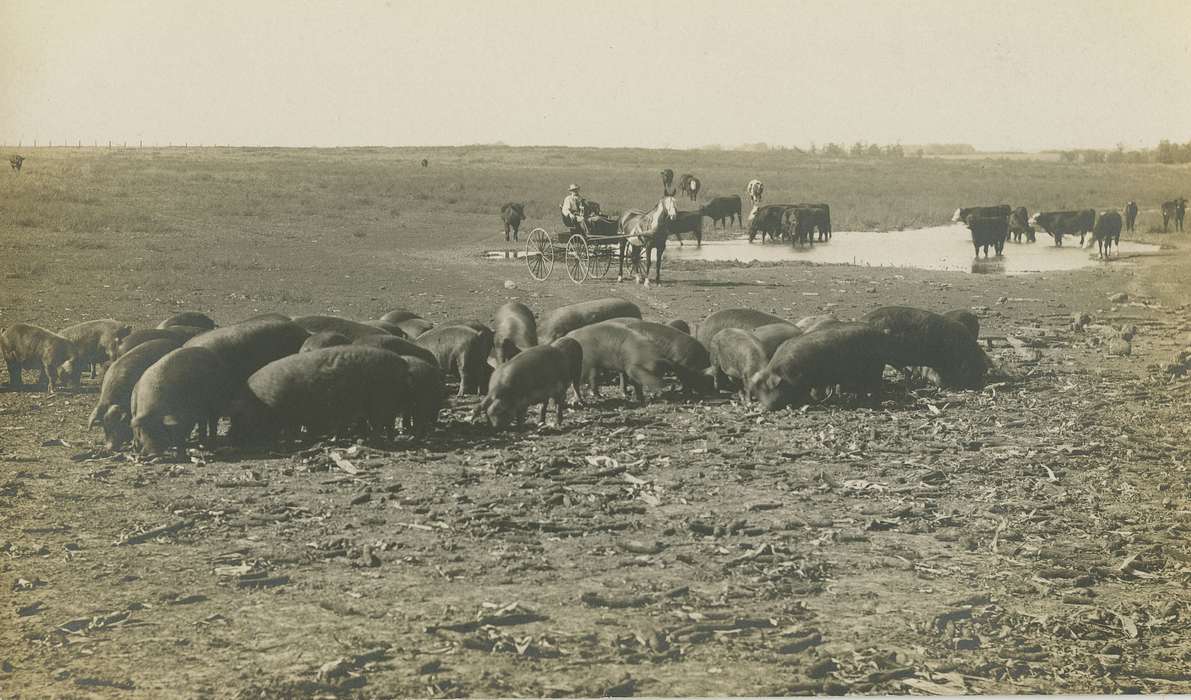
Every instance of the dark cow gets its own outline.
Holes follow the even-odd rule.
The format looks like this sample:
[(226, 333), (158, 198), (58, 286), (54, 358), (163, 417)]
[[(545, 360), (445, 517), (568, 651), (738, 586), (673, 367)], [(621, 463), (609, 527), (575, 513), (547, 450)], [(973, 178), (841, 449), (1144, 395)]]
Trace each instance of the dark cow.
[(999, 216), (1008, 218), (1011, 212), (1011, 206), (1002, 204), (993, 206), (979, 206), (960, 208), (955, 211), (952, 218), (952, 222), (956, 223), (961, 222), (966, 222), (968, 216), (975, 215), (981, 217), (990, 217)]
[(691, 202), (697, 200), (698, 194), (701, 188), (701, 181), (695, 176), (688, 173), (681, 176), (678, 190), (690, 197)]
[(1024, 236), (1028, 243), (1032, 243), (1036, 242), (1035, 229), (1029, 225), (1030, 218), (1026, 207), (1018, 207), (1010, 213), (1008, 224), (1008, 229), (1009, 233), (1013, 238), (1014, 242), (1021, 243)]
[(1125, 211), (1125, 218), (1124, 222), (1126, 231), (1130, 233), (1134, 233), (1135, 224), (1139, 210), (1135, 201), (1131, 200), (1126, 204)]
[(966, 218), (965, 222), (970, 231), (976, 257), (978, 257), (982, 248), (987, 259), (989, 246), (993, 246), (998, 257), (1002, 255), (1004, 244), (1008, 237), (1008, 219), (1000, 216), (980, 216), (972, 214)]
[(521, 222), (527, 218), (524, 212), (524, 205), (521, 203), (510, 202), (501, 206), (501, 219), (504, 225), (506, 242), (510, 240), (510, 231), (512, 234), (512, 241), (518, 240), (518, 233)]
[(702, 211), (679, 211), (677, 217), (669, 224), (669, 233), (678, 239), (680, 246), (683, 245), (681, 233), (693, 233), (696, 239), (697, 246), (701, 247), (703, 226), (703, 215)]
[(721, 224), (726, 228), (735, 220), (738, 226), (742, 226), (742, 201), (739, 195), (714, 197), (701, 211), (703, 216), (713, 219), (713, 227), (717, 224)]
[(1095, 221), (1095, 209), (1085, 209), (1036, 213), (1030, 221), (1031, 225), (1040, 226), (1050, 235), (1054, 238), (1056, 246), (1062, 246), (1062, 238), (1066, 235), (1079, 235), (1081, 248), (1084, 242), (1085, 236), (1092, 231)]
[(1175, 230), (1179, 232), (1183, 231), (1183, 223), (1185, 215), (1186, 201), (1185, 197), (1167, 201), (1162, 203), (1163, 229), (1163, 233), (1167, 232), (1169, 223), (1173, 220), (1175, 224)]
[(1108, 210), (1100, 213), (1095, 223), (1093, 231), (1093, 238), (1098, 245), (1100, 258), (1107, 258), (1111, 253), (1112, 243), (1116, 243), (1119, 251), (1119, 243), (1122, 226), (1122, 218), (1116, 210)]
[[(830, 216), (830, 206), (824, 203), (800, 203), (802, 204), (785, 205), (784, 222), (787, 227), (783, 230), (787, 235), (794, 236), (805, 235), (806, 242), (813, 243), (812, 233), (817, 229), (819, 242), (828, 240), (832, 235)], [(798, 242), (795, 238), (791, 242)]]
[(771, 240), (775, 240), (782, 234), (784, 222), (784, 215), (787, 205), (765, 205), (757, 208), (748, 228), (748, 239), (751, 244), (757, 234), (761, 235), (761, 243), (764, 243), (766, 234), (768, 234)]
[(677, 193), (673, 188), (674, 171), (668, 168), (660, 171), (661, 178), (663, 184), (664, 196), (673, 196)]
[(428, 167), (429, 162), (428, 159), (422, 159), (421, 162), (421, 167), (425, 168)]
[(13, 170), (19, 173), (21, 169), (24, 160), (23, 156), (14, 154), (9, 158), (10, 165)]

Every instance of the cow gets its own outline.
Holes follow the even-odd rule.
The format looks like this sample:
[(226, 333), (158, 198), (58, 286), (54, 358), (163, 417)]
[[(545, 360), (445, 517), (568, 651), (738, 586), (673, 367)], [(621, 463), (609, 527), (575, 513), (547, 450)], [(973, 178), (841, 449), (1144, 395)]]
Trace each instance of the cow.
[(673, 188), (674, 170), (667, 168), (660, 171), (664, 193), (663, 191), (664, 196), (672, 196), (676, 195), (676, 191)]
[(701, 181), (695, 176), (688, 173), (681, 176), (678, 189), (689, 197), (691, 201), (697, 200), (698, 194), (701, 188)]
[(519, 227), (522, 221), (528, 218), (524, 212), (524, 203), (509, 202), (501, 206), (500, 212), (502, 221), (504, 225), (505, 240), (509, 242), (511, 232), (513, 241), (518, 240), (518, 235)]
[(1021, 243), (1024, 236), (1028, 243), (1032, 243), (1036, 242), (1035, 229), (1029, 225), (1030, 218), (1026, 207), (1018, 207), (1010, 213), (1008, 224), (1008, 229), (1009, 233), (1013, 238), (1014, 242)]
[(1122, 226), (1122, 219), (1119, 213), (1115, 209), (1101, 212), (1095, 223), (1093, 230), (1093, 238), (1098, 245), (1100, 258), (1107, 258), (1111, 253), (1111, 248), (1114, 241), (1117, 243), (1119, 255), (1119, 243)]
[(1183, 231), (1183, 222), (1185, 214), (1186, 198), (1178, 198), (1173, 200), (1167, 201), (1162, 203), (1163, 229), (1163, 233), (1167, 232), (1169, 224), (1173, 219), (1177, 233)]
[(1135, 224), (1138, 213), (1138, 207), (1135, 201), (1131, 200), (1125, 205), (1125, 220), (1124, 220), (1126, 231), (1130, 233), (1134, 233)]
[(428, 159), (422, 159), (420, 163), (422, 168), (427, 168), (429, 163)]
[(669, 224), (669, 233), (674, 235), (678, 240), (681, 247), (683, 244), (681, 233), (693, 233), (696, 239), (697, 246), (701, 248), (703, 228), (703, 219), (704, 213), (700, 210), (698, 211), (679, 211), (677, 217)]
[(746, 192), (755, 209), (761, 203), (764, 189), (764, 185), (759, 179), (751, 179), (746, 186)]
[(970, 231), (976, 257), (979, 257), (982, 248), (987, 259), (989, 246), (993, 246), (998, 257), (1002, 255), (1004, 244), (1008, 236), (1009, 223), (1007, 218), (999, 216), (980, 216), (976, 214), (969, 214), (965, 221)]
[(1085, 236), (1092, 231), (1095, 221), (1095, 210), (1091, 209), (1074, 210), (1047, 212), (1038, 212), (1031, 218), (1029, 223), (1034, 226), (1041, 226), (1054, 240), (1056, 246), (1062, 246), (1062, 238), (1066, 235), (1079, 235), (1081, 248), (1084, 243)]
[(24, 159), (24, 157), (20, 155), (15, 154), (10, 157), (9, 161), (11, 168), (18, 173), (20, 172)]
[(716, 197), (701, 209), (702, 216), (713, 219), (713, 227), (717, 224), (724, 224), (725, 228), (732, 223), (734, 219), (738, 226), (743, 226), (741, 217), (742, 213), (742, 201), (738, 194), (730, 196)]
[(817, 228), (820, 242), (827, 240), (831, 235), (830, 212), (829, 206), (825, 204), (797, 204), (795, 205), (785, 205), (783, 215), (783, 224), (782, 228), (783, 236), (790, 239), (792, 243), (814, 243), (813, 233)]
[(757, 234), (761, 235), (761, 243), (765, 242), (765, 235), (768, 234), (771, 240), (775, 240), (783, 232), (785, 205), (765, 205), (755, 209), (752, 219), (748, 228), (748, 239), (751, 244)]
[(993, 206), (979, 206), (959, 208), (953, 213), (952, 222), (955, 223), (966, 222), (968, 216), (973, 215), (980, 217), (987, 217), (1000, 216), (1008, 218), (1011, 212), (1011, 206), (1002, 204)]

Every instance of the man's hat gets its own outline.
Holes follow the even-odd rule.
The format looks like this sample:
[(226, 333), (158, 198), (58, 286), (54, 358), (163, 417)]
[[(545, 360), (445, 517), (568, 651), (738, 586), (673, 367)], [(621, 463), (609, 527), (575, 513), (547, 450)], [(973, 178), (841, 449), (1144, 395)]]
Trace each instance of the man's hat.
[(576, 192), (580, 189), (578, 185), (576, 184), (571, 184), (568, 189), (570, 191)]

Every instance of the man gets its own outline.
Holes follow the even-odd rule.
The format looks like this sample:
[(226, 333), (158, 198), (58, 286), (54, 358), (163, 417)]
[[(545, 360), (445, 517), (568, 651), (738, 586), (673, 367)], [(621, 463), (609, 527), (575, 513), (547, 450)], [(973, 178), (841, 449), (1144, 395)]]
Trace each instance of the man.
[(586, 221), (584, 215), (584, 201), (579, 193), (580, 189), (578, 185), (572, 183), (568, 189), (568, 194), (564, 199), (561, 206), (563, 223), (569, 227), (580, 227), (586, 234), (587, 230)]

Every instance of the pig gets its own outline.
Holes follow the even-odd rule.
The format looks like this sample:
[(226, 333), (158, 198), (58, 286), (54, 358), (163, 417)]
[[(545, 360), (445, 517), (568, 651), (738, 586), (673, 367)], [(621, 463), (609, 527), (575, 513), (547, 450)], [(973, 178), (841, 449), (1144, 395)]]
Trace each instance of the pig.
[(636, 305), (622, 299), (611, 297), (560, 307), (546, 314), (539, 326), (539, 341), (544, 344), (548, 344), (576, 329), (612, 318), (623, 317), (641, 318), (640, 310)]
[(362, 322), (366, 325), (371, 326), (385, 333), (405, 339), (406, 335), (399, 324), (381, 320), (370, 320)]
[(380, 319), (387, 322), (396, 323), (411, 319), (421, 319), (419, 315), (407, 309), (400, 308), (388, 312), (381, 316)]
[(978, 317), (969, 311), (961, 309), (957, 309), (941, 314), (946, 318), (958, 322), (965, 326), (971, 333), (974, 338), (979, 339), (980, 323)]
[(372, 335), (358, 339), (352, 344), (374, 347), (387, 350), (407, 358), (413, 357), (438, 367), (437, 358), (433, 352), (409, 340), (389, 335)]
[(573, 338), (565, 336), (554, 341), (550, 345), (560, 350), (567, 356), (570, 369), (571, 383), (575, 393), (575, 402), (578, 406), (583, 404), (580, 395), (580, 386), (582, 382), (583, 362), (583, 353), (582, 346)]
[(982, 389), (989, 364), (988, 359), (970, 328), (959, 322), (935, 313), (910, 307), (889, 306), (880, 308), (866, 315), (862, 320), (889, 335), (887, 364), (908, 371), (909, 368), (925, 366), (937, 371), (941, 385), (951, 388)]
[(407, 338), (414, 339), (435, 327), (434, 323), (418, 318), (409, 318), (395, 323), (403, 332)]
[(767, 358), (771, 358), (781, 344), (790, 338), (802, 335), (803, 331), (795, 325), (784, 322), (755, 327), (751, 331), (761, 343)]
[(172, 326), (186, 326), (211, 330), (217, 327), (216, 323), (208, 316), (203, 313), (195, 311), (185, 311), (174, 315), (158, 324), (157, 329), (163, 329)]
[(483, 395), (485, 382), (489, 368), (487, 360), (492, 348), (492, 336), (484, 334), (466, 326), (457, 325), (453, 326), (439, 326), (416, 339), (416, 344), (425, 348), (435, 355), (437, 365), (444, 374), (448, 376), (454, 374), (460, 377), (458, 396), (463, 397), (468, 391)]
[(727, 328), (718, 332), (712, 340), (710, 351), (711, 366), (710, 371), (714, 379), (716, 389), (725, 389), (734, 384), (739, 386), (738, 396), (742, 402), (752, 401), (752, 394), (749, 387), (749, 379), (766, 367), (771, 355), (767, 353), (761, 342), (752, 332), (736, 328)]
[(131, 396), (135, 385), (146, 370), (164, 356), (180, 346), (172, 339), (158, 339), (139, 344), (113, 362), (104, 373), (98, 402), (88, 420), (88, 427), (102, 426), (107, 447), (116, 451), (132, 439), (131, 418)]
[(841, 323), (790, 339), (781, 345), (766, 367), (752, 376), (749, 381), (749, 390), (767, 410), (776, 411), (788, 405), (797, 406), (809, 403), (811, 390), (838, 385), (842, 390), (870, 396), (879, 402), (884, 367), (886, 362), (886, 334), (866, 323)]
[(100, 320), (87, 321), (61, 329), (58, 334), (75, 344), (82, 365), (79, 369), (89, 368), (91, 377), (96, 378), (96, 365), (114, 360), (117, 355), (120, 342), (132, 332), (131, 327), (114, 319), (98, 319)]
[(826, 326), (841, 322), (833, 314), (822, 314), (804, 317), (795, 324), (805, 334)]
[(300, 353), (331, 347), (345, 345), (349, 345), (353, 342), (347, 336), (333, 331), (322, 331), (311, 335), (304, 341), (298, 351)]
[(157, 340), (166, 340), (174, 342), (178, 348), (191, 337), (179, 331), (177, 326), (164, 329), (142, 329), (134, 331), (120, 341), (117, 349), (116, 360), (142, 343)]
[(570, 360), (564, 352), (554, 345), (541, 345), (526, 349), (500, 365), (492, 375), (487, 393), (473, 412), (473, 419), (482, 413), (486, 415), (489, 423), (498, 429), (523, 422), (527, 410), (530, 405), (541, 403), (540, 423), (545, 423), (549, 400), (554, 399), (556, 410), (556, 424), (561, 425), (566, 404), (567, 389), (572, 382)]
[(442, 373), (435, 362), (428, 362), (415, 356), (403, 355), (408, 367), (410, 391), (409, 399), (406, 403), (402, 421), (404, 430), (419, 439), (425, 437), (437, 423), (439, 412), (447, 402), (447, 394)]
[(685, 393), (712, 393), (714, 389), (712, 377), (707, 371), (711, 364), (708, 349), (697, 340), (689, 335), (667, 325), (633, 318), (616, 318), (602, 323), (615, 323), (626, 327), (647, 337), (661, 357), (666, 360), (681, 383)]
[(185, 343), (183, 347), (202, 347), (211, 350), (224, 362), (234, 381), (242, 382), (259, 369), (272, 361), (297, 353), (310, 335), (306, 330), (294, 322), (265, 320), (248, 323), (237, 324), (213, 330), (193, 338)]
[(667, 322), (667, 325), (688, 335), (691, 335), (691, 329), (689, 325), (685, 320), (679, 319), (674, 319)]
[(372, 433), (384, 432), (391, 440), (395, 427), (396, 417), (404, 413), (411, 394), (408, 364), (401, 356), (383, 349), (357, 345), (326, 348), (289, 356), (270, 362), (252, 374), (230, 407), (231, 425), (229, 436), (234, 442), (271, 439), (283, 430), (293, 435), (303, 426), (311, 437), (337, 433), (366, 421)]
[(202, 439), (216, 440), (217, 421), (231, 398), (236, 385), (227, 368), (215, 352), (203, 347), (182, 347), (169, 352), (147, 368), (133, 387), (130, 399), (131, 421), (134, 443), (144, 455), (165, 455), (171, 446), (181, 458), (193, 429), (198, 426)]
[(532, 311), (523, 304), (516, 302), (508, 302), (496, 310), (494, 317), (494, 348), (498, 365), (508, 361), (518, 353), (538, 345), (537, 328), (536, 321)]
[(669, 363), (660, 356), (648, 338), (622, 325), (601, 322), (570, 331), (567, 336), (577, 340), (582, 349), (584, 383), (590, 385), (594, 397), (599, 397), (598, 373), (601, 369), (624, 374), (635, 391), (638, 403), (643, 404), (645, 400), (643, 386), (653, 389), (660, 388), (664, 374), (671, 369)]
[(82, 364), (78, 349), (70, 340), (43, 328), (28, 324), (18, 323), (4, 329), (0, 336), (0, 350), (8, 369), (10, 387), (18, 388), (23, 386), (22, 368), (38, 369), (40, 373), (39, 382), (46, 382), (48, 391), (53, 394), (62, 382), (79, 387)]
[(346, 336), (353, 341), (357, 339), (368, 335), (383, 334), (391, 334), (385, 330), (363, 323), (339, 317), (320, 315), (310, 315), (293, 318), (293, 322), (311, 333), (326, 331), (334, 331)]
[(729, 308), (712, 313), (703, 323), (699, 325), (697, 339), (707, 347), (718, 332), (726, 328), (737, 328), (745, 330), (750, 330), (756, 327), (781, 322), (790, 323), (784, 319), (765, 312), (744, 308)]

